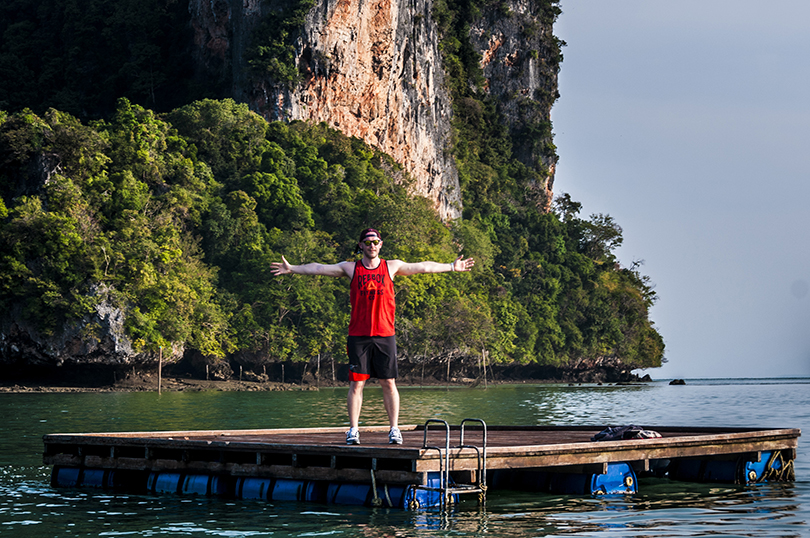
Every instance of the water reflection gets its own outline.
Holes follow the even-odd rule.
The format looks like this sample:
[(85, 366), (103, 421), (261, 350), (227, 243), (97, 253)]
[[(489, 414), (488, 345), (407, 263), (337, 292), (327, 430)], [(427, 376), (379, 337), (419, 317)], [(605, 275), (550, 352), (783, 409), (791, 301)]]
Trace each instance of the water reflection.
[(559, 536), (570, 534), (585, 536), (616, 532), (622, 536), (690, 536), (696, 534), (715, 534), (723, 536), (796, 536), (804, 521), (797, 516), (799, 500), (792, 485), (768, 485), (752, 488), (678, 484), (661, 480), (641, 484), (647, 494), (629, 497), (593, 498), (509, 492), (491, 496), (485, 511), (467, 500), (454, 513), (415, 512), (357, 507), (331, 506), (320, 508), (298, 503), (233, 502), (197, 497), (110, 495), (99, 492), (52, 490), (41, 483), (26, 483), (0, 489), (0, 519), (4, 529), (13, 531), (15, 536), (64, 536), (65, 525), (73, 525), (80, 534), (112, 536), (164, 534), (182, 536), (312, 536), (336, 534), (409, 537), (444, 534), (459, 534), (467, 536)]
[[(241, 501), (192, 497), (119, 495), (98, 491), (50, 489), (48, 468), (41, 465), (42, 434), (68, 432), (345, 426), (345, 387), (314, 392), (221, 393), (0, 394), (0, 412), (5, 419), (0, 425), (0, 534), (18, 536), (100, 535), (105, 536), (307, 536), (367, 534), (373, 536), (601, 536), (609, 533), (619, 536), (799, 536), (810, 518), (810, 457), (804, 443), (800, 443), (796, 483), (756, 485), (751, 487), (695, 484), (643, 478), (637, 496), (603, 498), (505, 492), (490, 495), (485, 511), (466, 499), (455, 512), (446, 513)], [(428, 418), (442, 418), (456, 424), (466, 417), (482, 418), (492, 425), (611, 424), (794, 427), (810, 426), (810, 394), (805, 383), (772, 385), (699, 383), (678, 387), (657, 383), (641, 386), (517, 386), (482, 389), (402, 389), (402, 423), (421, 424)], [(382, 424), (386, 420), (378, 387), (368, 387), (363, 414), (364, 424)]]

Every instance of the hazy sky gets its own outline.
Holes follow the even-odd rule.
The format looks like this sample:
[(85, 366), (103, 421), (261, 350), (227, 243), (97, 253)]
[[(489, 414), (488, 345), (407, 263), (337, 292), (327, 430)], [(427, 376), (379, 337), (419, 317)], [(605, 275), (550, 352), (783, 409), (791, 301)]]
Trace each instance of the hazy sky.
[(561, 96), (552, 113), (559, 158), (554, 193), (567, 192), (584, 205), (581, 216), (608, 213), (624, 228), (624, 244), (618, 252), (623, 264), (645, 259), (642, 272), (650, 276), (660, 297), (651, 314), (665, 341), (668, 365), (648, 372), (653, 378), (688, 377), (750, 377), (810, 375), (810, 41), (810, 0), (563, 0), (555, 34), (566, 42), (559, 86)]

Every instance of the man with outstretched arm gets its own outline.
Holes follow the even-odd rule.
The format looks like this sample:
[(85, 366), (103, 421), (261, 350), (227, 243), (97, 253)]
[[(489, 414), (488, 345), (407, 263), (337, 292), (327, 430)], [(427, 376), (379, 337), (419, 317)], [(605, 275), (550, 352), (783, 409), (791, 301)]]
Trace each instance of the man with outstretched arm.
[(358, 248), (363, 257), (356, 262), (345, 261), (334, 264), (309, 263), (300, 265), (292, 265), (282, 255), (282, 261), (271, 263), (271, 272), (275, 275), (294, 274), (347, 277), (351, 280), (350, 291), (351, 313), (347, 346), (350, 385), (347, 400), (350, 428), (347, 434), (347, 444), (359, 444), (359, 422), (365, 382), (372, 377), (377, 378), (382, 388), (384, 406), (390, 422), (389, 444), (402, 444), (402, 437), (398, 427), (399, 395), (395, 382), (398, 372), (396, 352), (396, 339), (394, 326), (395, 304), (393, 281), (396, 275), (407, 276), (423, 273), (435, 273), (459, 271), (468, 271), (474, 266), (474, 259), (460, 256), (452, 263), (441, 263), (430, 261), (410, 263), (399, 260), (384, 260), (379, 257), (383, 242), (377, 230), (369, 228), (361, 233)]

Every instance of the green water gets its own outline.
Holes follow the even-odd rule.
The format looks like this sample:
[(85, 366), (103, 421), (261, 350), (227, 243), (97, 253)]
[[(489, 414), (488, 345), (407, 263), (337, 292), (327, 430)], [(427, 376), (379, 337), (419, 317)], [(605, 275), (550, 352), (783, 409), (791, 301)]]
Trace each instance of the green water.
[[(810, 512), (810, 456), (801, 439), (795, 483), (742, 486), (679, 483), (643, 478), (637, 496), (606, 498), (503, 492), (492, 493), (483, 511), (471, 499), (449, 514), (328, 505), (228, 500), (196, 497), (114, 494), (97, 490), (54, 489), (49, 486), (49, 469), (41, 464), (42, 436), (47, 433), (345, 426), (345, 388), (315, 392), (169, 393), (0, 394), (0, 536), (406, 536), (703, 536), (805, 536)], [(474, 389), (402, 389), (402, 424), (417, 424), (434, 417), (456, 423), (467, 417), (483, 418), (490, 425), (611, 424), (784, 427), (810, 429), (810, 379), (790, 380), (696, 380), (681, 388), (658, 382), (641, 386), (504, 386)], [(379, 390), (367, 389), (363, 417), (365, 425), (385, 423)]]

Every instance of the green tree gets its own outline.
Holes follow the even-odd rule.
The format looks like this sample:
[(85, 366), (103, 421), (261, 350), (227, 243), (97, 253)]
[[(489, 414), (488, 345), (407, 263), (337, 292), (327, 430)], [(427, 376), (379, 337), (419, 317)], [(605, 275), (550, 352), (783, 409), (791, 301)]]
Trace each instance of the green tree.
[(448, 366), (486, 354), (492, 361), (564, 365), (586, 357), (617, 356), (632, 368), (660, 365), (664, 343), (648, 315), (656, 296), (649, 278), (616, 262), (615, 250), (622, 242), (622, 229), (608, 214), (579, 219), (581, 205), (563, 194), (555, 203), (555, 213), (544, 213), (530, 196), (519, 196), (529, 177), (506, 151), (497, 156), (470, 150), (460, 168), (476, 180), (465, 183), (465, 218), (448, 226), (438, 219), (429, 200), (409, 194), (409, 179), (388, 157), (323, 125), (268, 123), (234, 101), (200, 101), (162, 116), (122, 99), (110, 120), (83, 124), (71, 115), (51, 110), (40, 116), (28, 110), (0, 117), (0, 305), (46, 332), (58, 331), (61, 323), (86, 316), (100, 299), (112, 301), (126, 312), (126, 328), (139, 350), (181, 344), (211, 357), (228, 357), (254, 368), (279, 360), (342, 360), (349, 309), (345, 279), (273, 277), (268, 268), (284, 254), (293, 262), (352, 260), (358, 230), (371, 226), (382, 231), (389, 259), (453, 261), (461, 252), (478, 260), (473, 273), (396, 278), (398, 336), (403, 359)]

